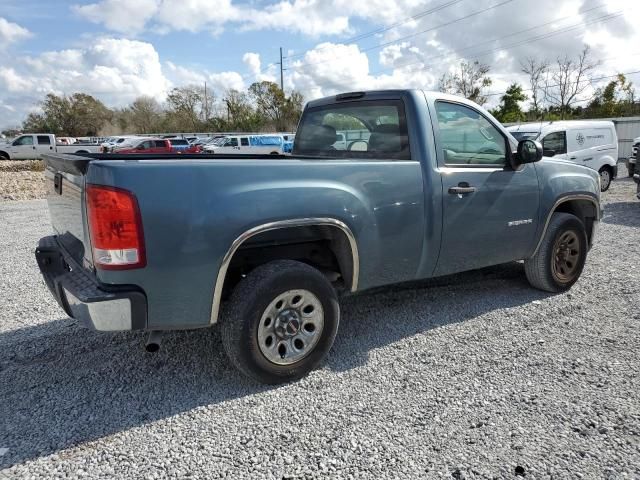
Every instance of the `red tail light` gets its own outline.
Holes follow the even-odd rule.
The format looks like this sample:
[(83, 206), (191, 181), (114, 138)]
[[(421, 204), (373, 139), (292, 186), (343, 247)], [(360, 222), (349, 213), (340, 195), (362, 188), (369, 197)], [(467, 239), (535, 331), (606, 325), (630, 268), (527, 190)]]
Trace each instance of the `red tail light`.
[(94, 185), (87, 185), (86, 191), (87, 213), (93, 252), (94, 264), (98, 267), (106, 270), (143, 268), (146, 264), (143, 231), (141, 218), (136, 198), (131, 192), (113, 187)]

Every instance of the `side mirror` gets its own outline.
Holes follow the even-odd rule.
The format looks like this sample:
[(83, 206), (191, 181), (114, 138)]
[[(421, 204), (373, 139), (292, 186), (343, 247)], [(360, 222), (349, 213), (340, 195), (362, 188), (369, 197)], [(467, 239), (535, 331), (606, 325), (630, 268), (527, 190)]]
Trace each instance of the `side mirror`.
[(517, 152), (515, 158), (517, 164), (522, 164), (533, 163), (538, 161), (542, 159), (543, 155), (543, 150), (542, 146), (540, 142), (529, 139), (525, 139), (518, 143)]
[(140, 145), (136, 147), (136, 150), (144, 150), (144, 145)]
[(551, 149), (544, 149), (543, 147), (543, 155), (546, 157), (551, 157), (555, 156), (556, 152), (555, 150)]

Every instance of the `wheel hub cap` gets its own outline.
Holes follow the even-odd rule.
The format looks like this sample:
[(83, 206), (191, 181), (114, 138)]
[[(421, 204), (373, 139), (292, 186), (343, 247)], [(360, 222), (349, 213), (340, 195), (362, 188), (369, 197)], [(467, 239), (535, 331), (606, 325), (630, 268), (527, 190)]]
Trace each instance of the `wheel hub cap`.
[(580, 248), (580, 244), (577, 235), (572, 231), (567, 231), (560, 236), (555, 243), (554, 254), (552, 265), (552, 272), (557, 281), (564, 283), (572, 281), (575, 277), (578, 271), (579, 266)]
[(301, 325), (299, 315), (295, 310), (287, 309), (279, 314), (276, 321), (275, 332), (279, 338), (284, 339), (292, 338), (299, 332)]
[(268, 361), (278, 365), (291, 365), (301, 360), (312, 352), (320, 339), (324, 325), (324, 313), (322, 305), (317, 296), (308, 290), (297, 289), (287, 291), (277, 296), (267, 307), (263, 313), (258, 327), (257, 336), (258, 345), (261, 352)]

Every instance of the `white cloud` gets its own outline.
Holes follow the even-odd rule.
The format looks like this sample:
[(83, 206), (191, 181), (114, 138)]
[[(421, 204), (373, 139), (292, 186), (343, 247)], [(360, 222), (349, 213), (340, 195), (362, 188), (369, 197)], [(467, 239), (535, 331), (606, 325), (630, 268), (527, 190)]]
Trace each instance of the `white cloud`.
[(143, 31), (148, 21), (156, 15), (160, 4), (159, 0), (103, 0), (99, 2), (85, 5), (74, 5), (72, 8), (77, 14), (94, 23), (103, 24), (110, 30), (123, 33), (135, 33)]
[(0, 86), (2, 86), (9, 92), (15, 93), (16, 92), (22, 92), (31, 88), (32, 88), (32, 83), (28, 79), (24, 78), (17, 73), (14, 68), (10, 67), (0, 67)]
[(256, 53), (248, 52), (243, 55), (242, 59), (243, 63), (247, 66), (251, 74), (258, 76), (261, 72), (261, 64), (260, 55)]
[(4, 48), (10, 44), (23, 40), (33, 35), (25, 28), (15, 23), (10, 22), (4, 18), (0, 16), (0, 48)]

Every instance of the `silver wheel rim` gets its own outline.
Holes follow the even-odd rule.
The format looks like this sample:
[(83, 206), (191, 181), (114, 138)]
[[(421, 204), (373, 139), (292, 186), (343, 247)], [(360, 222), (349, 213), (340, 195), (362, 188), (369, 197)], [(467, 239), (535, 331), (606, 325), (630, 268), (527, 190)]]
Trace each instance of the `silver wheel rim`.
[(300, 361), (312, 352), (321, 337), (324, 324), (324, 313), (320, 299), (310, 291), (301, 289), (287, 291), (277, 296), (268, 306), (262, 314), (258, 328), (258, 344), (261, 352), (267, 360), (277, 365), (290, 365)]
[(609, 185), (610, 181), (610, 174), (608, 170), (602, 170), (600, 173), (601, 181), (601, 185), (602, 189), (607, 189)]

